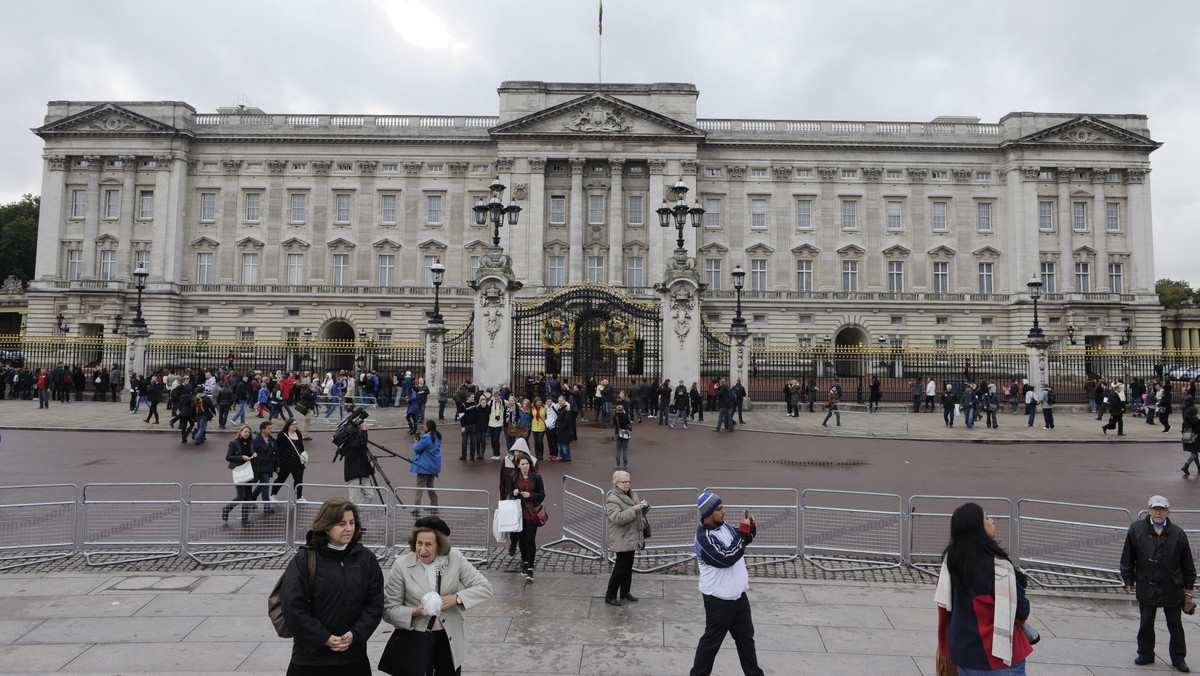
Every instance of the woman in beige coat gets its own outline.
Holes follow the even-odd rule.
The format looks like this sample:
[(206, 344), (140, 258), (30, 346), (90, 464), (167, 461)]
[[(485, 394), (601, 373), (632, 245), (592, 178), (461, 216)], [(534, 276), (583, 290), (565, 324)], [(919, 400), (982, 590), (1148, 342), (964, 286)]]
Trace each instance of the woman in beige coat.
[(631, 487), (631, 478), (628, 472), (617, 470), (612, 476), (613, 488), (608, 494), (605, 501), (605, 511), (608, 523), (610, 547), (616, 556), (605, 596), (605, 603), (614, 606), (622, 606), (622, 599), (629, 602), (639, 601), (630, 592), (635, 552), (644, 548), (642, 516), (650, 508), (647, 503), (639, 499)]
[(422, 604), (422, 596), (436, 590), (441, 596), (443, 608), (433, 624), (435, 644), (432, 658), (433, 674), (440, 676), (459, 674), (469, 648), (465, 630), (464, 611), (484, 602), (492, 596), (492, 585), (458, 550), (451, 547), (449, 527), (439, 517), (425, 517), (418, 520), (408, 534), (408, 541), (411, 551), (397, 558), (392, 567), (385, 588), (384, 620), (402, 630), (425, 631), (431, 621)]

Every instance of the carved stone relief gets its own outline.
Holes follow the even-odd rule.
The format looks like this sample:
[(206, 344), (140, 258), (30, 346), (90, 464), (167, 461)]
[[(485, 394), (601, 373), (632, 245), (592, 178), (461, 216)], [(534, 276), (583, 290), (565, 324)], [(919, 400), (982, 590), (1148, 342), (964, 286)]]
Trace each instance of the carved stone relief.
[(378, 161), (358, 161), (357, 165), (360, 175), (371, 175), (375, 174), (378, 165)]
[(969, 169), (952, 169), (953, 176), (956, 183), (969, 183), (971, 180), (973, 172)]
[(831, 167), (817, 167), (818, 177), (823, 181), (832, 181), (836, 176), (838, 171), (837, 168)]
[(504, 289), (498, 283), (490, 283), (482, 290), (481, 295), (480, 307), (482, 311), (483, 323), (493, 347), (496, 338), (503, 325), (506, 301)]
[(528, 197), (529, 185), (524, 183), (517, 183), (513, 185), (512, 194), (513, 198), (517, 200), (524, 200)]
[(283, 174), (286, 170), (288, 165), (288, 160), (268, 160), (267, 163), (268, 174), (277, 175)]
[(928, 180), (929, 170), (925, 168), (913, 168), (911, 167), (906, 169), (910, 183), (923, 183)]
[(727, 166), (726, 169), (728, 177), (733, 180), (744, 180), (747, 170), (747, 166)]
[(882, 175), (882, 169), (875, 167), (862, 167), (862, 173), (864, 180), (871, 182), (880, 182)]
[(65, 171), (67, 158), (61, 155), (48, 155), (44, 157), (48, 162), (51, 171)]
[(447, 167), (449, 170), (452, 177), (461, 177), (465, 176), (470, 164), (466, 162), (448, 162)]
[(237, 174), (242, 166), (242, 160), (223, 160), (222, 163), (223, 172), (226, 174)]
[(679, 341), (681, 350), (685, 345), (686, 339), (690, 332), (692, 321), (692, 312), (695, 306), (694, 301), (694, 295), (689, 289), (681, 287), (672, 292), (669, 307), (671, 313), (672, 329)]
[(511, 157), (498, 157), (496, 160), (496, 168), (497, 172), (507, 173), (512, 171), (513, 165), (515, 160)]
[(313, 171), (315, 175), (328, 175), (332, 165), (332, 161), (316, 160), (312, 162)]
[(539, 174), (544, 173), (547, 160), (544, 158), (531, 158), (527, 161), (529, 162), (530, 172)]
[(605, 107), (599, 104), (595, 104), (591, 107), (579, 111), (569, 120), (563, 122), (563, 127), (569, 130), (588, 133), (602, 132), (609, 133), (619, 133), (628, 131), (633, 127), (620, 112)]
[(423, 163), (419, 161), (406, 161), (402, 163), (406, 176), (414, 177), (420, 175), (420, 172), (423, 166)]
[(662, 159), (651, 159), (647, 162), (650, 173), (655, 174), (661, 174), (665, 172), (666, 165), (666, 161)]

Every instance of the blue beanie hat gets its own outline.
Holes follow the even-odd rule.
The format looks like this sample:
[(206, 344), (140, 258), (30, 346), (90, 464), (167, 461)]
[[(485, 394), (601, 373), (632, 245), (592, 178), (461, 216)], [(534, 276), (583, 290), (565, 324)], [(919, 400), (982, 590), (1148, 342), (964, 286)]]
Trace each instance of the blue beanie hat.
[(697, 503), (700, 517), (703, 520), (712, 514), (718, 507), (722, 505), (722, 499), (717, 495), (711, 492), (707, 492), (700, 495)]

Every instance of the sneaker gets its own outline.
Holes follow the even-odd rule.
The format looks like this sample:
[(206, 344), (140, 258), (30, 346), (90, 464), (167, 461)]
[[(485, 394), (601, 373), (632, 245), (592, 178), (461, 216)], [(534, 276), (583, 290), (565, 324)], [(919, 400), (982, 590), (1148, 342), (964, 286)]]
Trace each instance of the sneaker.
[(667, 426), (671, 428), (673, 429), (675, 428), (674, 424), (670, 424), (670, 425)]
[(502, 456), (494, 455), (491, 458), (491, 460), (496, 461), (500, 460)]
[(682, 427), (682, 429), (688, 429), (687, 425), (685, 423)]
[(529, 570), (524, 573), (524, 578), (526, 582), (530, 583), (534, 582), (534, 574), (532, 570)]
[(309, 503), (309, 499), (308, 501), (307, 499), (302, 497), (299, 497), (295, 499), (297, 503)]

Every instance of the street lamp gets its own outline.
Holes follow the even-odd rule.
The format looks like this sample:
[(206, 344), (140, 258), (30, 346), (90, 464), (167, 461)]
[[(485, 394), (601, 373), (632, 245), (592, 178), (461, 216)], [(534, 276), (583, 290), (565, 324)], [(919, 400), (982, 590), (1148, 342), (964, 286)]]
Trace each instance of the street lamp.
[(147, 328), (142, 311), (142, 297), (149, 271), (144, 267), (139, 267), (132, 272), (135, 278), (136, 288), (138, 293), (137, 300), (136, 314), (130, 325), (131, 329), (136, 329), (143, 331)]
[(443, 318), (440, 312), (440, 307), (439, 303), (440, 297), (440, 287), (443, 282), (445, 272), (445, 268), (440, 262), (440, 257), (437, 257), (433, 265), (429, 266), (435, 291), (435, 302), (432, 313), (428, 317), (429, 323), (439, 324), (443, 323)]
[(1044, 333), (1039, 324), (1037, 307), (1037, 303), (1041, 295), (1042, 281), (1034, 274), (1027, 283), (1030, 296), (1033, 301), (1034, 316), (1033, 321), (1033, 325), (1028, 334), (1028, 339), (1033, 340), (1044, 340)]
[(1075, 334), (1076, 330), (1072, 323), (1072, 325), (1068, 325), (1067, 330), (1070, 345), (1076, 345)]
[(504, 225), (504, 216), (508, 215), (507, 224), (511, 226), (517, 225), (519, 214), (522, 210), (513, 197), (508, 206), (503, 205), (502, 198), (506, 187), (497, 176), (489, 187), (491, 194), (490, 199), (486, 201), (481, 197), (477, 197), (473, 210), (475, 214), (475, 225), (486, 225), (490, 214), (490, 220), (494, 227), (493, 246), (499, 249), (500, 245), (499, 229)]
[(365, 329), (361, 328), (358, 332), (359, 344), (359, 356), (358, 360), (360, 368), (365, 368), (367, 364), (367, 360), (366, 337), (367, 333)]
[[(699, 228), (702, 224), (702, 217), (705, 211), (700, 205), (697, 197), (689, 209), (685, 199), (689, 189), (680, 175), (679, 181), (668, 191), (668, 197), (663, 197), (663, 204), (656, 211), (659, 217), (661, 227), (666, 228), (672, 227), (672, 216), (678, 231), (677, 251), (685, 251), (684, 245), (683, 230), (690, 214), (692, 227)], [(673, 201), (673, 206), (669, 205), (668, 200)]]
[(746, 330), (746, 321), (742, 315), (741, 296), (746, 272), (739, 262), (731, 273), (736, 294), (736, 311), (734, 319), (732, 321), (732, 328), (736, 330)]
[(1124, 347), (1128, 347), (1131, 345), (1132, 333), (1132, 326), (1127, 323), (1123, 331), (1124, 335), (1124, 339), (1120, 341), (1120, 345)]
[(119, 335), (121, 323), (123, 318), (121, 314), (114, 315), (113, 335)]
[(56, 316), (57, 322), (57, 330), (60, 335), (65, 335), (67, 331), (65, 324), (65, 319), (64, 314), (60, 313)]

